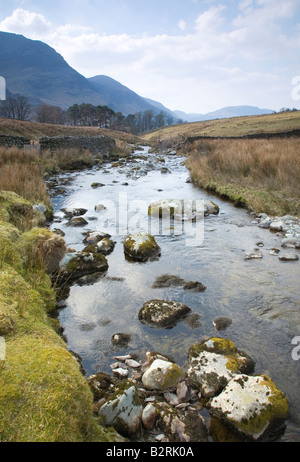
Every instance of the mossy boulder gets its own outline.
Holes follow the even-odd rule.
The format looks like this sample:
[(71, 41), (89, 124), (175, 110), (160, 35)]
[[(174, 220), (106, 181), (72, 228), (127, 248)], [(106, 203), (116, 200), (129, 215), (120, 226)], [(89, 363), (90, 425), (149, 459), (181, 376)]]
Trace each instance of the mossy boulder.
[(247, 374), (252, 372), (254, 368), (254, 362), (247, 354), (237, 348), (231, 340), (214, 337), (210, 339), (194, 345), (189, 349), (189, 360), (188, 375), (191, 381), (200, 391), (205, 398), (216, 396), (236, 374), (245, 373)]
[(218, 396), (213, 398), (210, 403), (210, 410), (212, 414), (221, 419), (232, 426), (247, 437), (254, 440), (262, 438), (264, 434), (272, 428), (283, 423), (287, 416), (288, 412), (288, 401), (284, 393), (279, 390), (271, 379), (267, 375), (257, 376), (251, 376), (240, 374), (232, 378), (222, 392)]
[(107, 271), (108, 267), (108, 263), (104, 255), (99, 253), (79, 252), (75, 252), (67, 253), (63, 259), (60, 263), (60, 270), (59, 279), (63, 281), (67, 281), (72, 282), (84, 276)]
[(126, 257), (132, 260), (141, 262), (156, 258), (160, 255), (160, 248), (157, 243), (154, 237), (150, 234), (145, 232), (129, 235), (125, 238), (124, 243), (124, 252)]
[(111, 239), (107, 237), (105, 237), (98, 242), (90, 244), (83, 249), (85, 252), (100, 253), (104, 255), (108, 255), (113, 252), (115, 246), (115, 242)]
[(176, 301), (167, 301), (158, 299), (154, 299), (145, 303), (139, 312), (138, 317), (141, 322), (150, 326), (150, 327), (163, 328), (172, 328), (177, 324), (179, 320), (183, 319), (191, 310), (188, 306)]
[(140, 429), (142, 413), (143, 408), (136, 388), (132, 382), (125, 381), (113, 395), (106, 400), (99, 410), (98, 414), (104, 426), (112, 426), (123, 436), (134, 436)]
[(174, 363), (163, 359), (155, 359), (144, 373), (142, 377), (142, 382), (145, 388), (152, 390), (164, 390), (175, 389), (178, 383), (184, 379), (186, 375), (184, 371), (181, 367)]
[(148, 213), (151, 217), (158, 218), (170, 218), (181, 221), (194, 221), (202, 218), (209, 215), (217, 215), (219, 212), (219, 206), (213, 202), (208, 200), (198, 200), (198, 201), (179, 199), (162, 199), (151, 203), (148, 208)]

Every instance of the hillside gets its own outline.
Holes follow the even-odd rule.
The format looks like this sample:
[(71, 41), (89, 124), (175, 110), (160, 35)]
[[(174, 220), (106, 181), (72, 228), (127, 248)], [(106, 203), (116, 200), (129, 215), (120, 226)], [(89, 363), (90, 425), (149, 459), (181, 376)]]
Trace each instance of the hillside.
[(263, 133), (272, 133), (296, 130), (300, 130), (300, 111), (294, 112), (286, 112), (255, 116), (237, 117), (225, 119), (218, 119), (210, 121), (204, 121), (166, 127), (160, 130), (144, 135), (143, 139), (148, 142), (154, 142), (159, 139), (164, 140), (180, 137), (184, 138), (202, 136), (220, 137), (241, 136)]
[(17, 120), (0, 118), (0, 135), (14, 135), (28, 137), (31, 141), (36, 142), (38, 141), (40, 137), (47, 136), (61, 136), (59, 135), (70, 136), (84, 135), (97, 136), (101, 135), (110, 136), (117, 140), (123, 141), (130, 144), (138, 144), (144, 142), (141, 138), (127, 133), (114, 130), (102, 129), (95, 127), (78, 127), (40, 123), (27, 121), (19, 121)]
[(74, 104), (89, 103), (95, 105), (106, 105), (110, 107), (116, 112), (121, 112), (125, 115), (141, 111), (152, 110), (159, 113), (158, 109), (140, 96), (118, 82), (106, 76), (98, 76), (88, 79), (72, 68), (59, 53), (43, 42), (28, 39), (21, 35), (4, 32), (0, 32), (0, 75), (6, 78), (7, 94), (27, 96), (33, 106), (42, 103), (58, 106), (65, 110)]
[(208, 113), (204, 114), (196, 114), (194, 113), (188, 114), (178, 110), (174, 111), (177, 117), (187, 122), (205, 121), (210, 120), (228, 118), (232, 117), (249, 116), (255, 115), (270, 114), (274, 112), (273, 110), (269, 109), (262, 109), (255, 106), (251, 106), (246, 105), (242, 106), (233, 106), (225, 107), (221, 109)]

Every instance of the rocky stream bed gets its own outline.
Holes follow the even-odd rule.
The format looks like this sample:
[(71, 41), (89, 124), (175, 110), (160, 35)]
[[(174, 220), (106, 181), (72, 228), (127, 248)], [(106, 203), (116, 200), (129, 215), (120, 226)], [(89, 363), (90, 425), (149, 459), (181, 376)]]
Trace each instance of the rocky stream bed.
[(82, 172), (64, 174), (47, 180), (55, 208), (55, 217), (51, 229), (64, 237), (68, 250), (60, 265), (60, 273), (57, 282), (61, 290), (59, 318), (69, 349), (78, 355), (95, 399), (94, 411), (101, 419), (102, 424), (115, 427), (122, 436), (134, 441), (168, 441), (177, 442), (262, 440), (300, 441), (300, 402), (299, 398), (300, 372), (297, 350), (300, 321), (299, 260), (300, 250), (300, 220), (294, 217), (269, 217), (264, 214), (256, 215), (197, 189), (191, 183), (182, 159), (173, 152), (160, 156), (150, 153), (147, 146), (131, 157)]

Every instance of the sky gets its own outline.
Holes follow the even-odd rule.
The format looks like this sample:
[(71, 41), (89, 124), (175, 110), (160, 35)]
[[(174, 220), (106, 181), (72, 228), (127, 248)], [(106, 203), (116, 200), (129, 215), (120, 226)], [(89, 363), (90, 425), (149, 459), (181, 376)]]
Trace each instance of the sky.
[(84, 76), (106, 75), (115, 79), (140, 95), (160, 102), (170, 109), (203, 114), (228, 106), (248, 105), (271, 109), (277, 111), (284, 107), (300, 109), (300, 0), (50, 0), (0, 0), (0, 30), (24, 35), (28, 38), (45, 42), (61, 54), (72, 67)]

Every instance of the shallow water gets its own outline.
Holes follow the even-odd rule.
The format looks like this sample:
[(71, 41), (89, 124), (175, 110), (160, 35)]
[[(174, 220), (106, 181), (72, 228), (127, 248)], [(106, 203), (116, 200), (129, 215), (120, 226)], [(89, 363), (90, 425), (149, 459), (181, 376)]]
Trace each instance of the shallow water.
[[(167, 156), (164, 163), (159, 163), (155, 155), (146, 156), (149, 148), (145, 148), (140, 160), (117, 167), (107, 164), (98, 169), (60, 176), (55, 180), (65, 182), (66, 195), (54, 195), (53, 200), (56, 218), (51, 227), (63, 229), (68, 247), (83, 250), (84, 232), (97, 230), (108, 232), (116, 243), (113, 253), (107, 257), (109, 268), (106, 274), (93, 284), (81, 286), (74, 284), (59, 318), (68, 342), (68, 348), (80, 355), (87, 375), (100, 371), (110, 373), (114, 355), (133, 353), (144, 360), (146, 351), (155, 350), (171, 356), (178, 364), (185, 366), (189, 347), (207, 336), (217, 335), (230, 339), (256, 361), (256, 374), (268, 374), (287, 396), (290, 404), (290, 415), (282, 441), (300, 441), (300, 361), (292, 360), (293, 338), (300, 335), (300, 262), (283, 262), (269, 253), (273, 247), (280, 248), (281, 238), (268, 230), (259, 228), (247, 211), (206, 193), (186, 181), (189, 175), (179, 156)], [(148, 220), (147, 208), (153, 200), (175, 198), (189, 200), (211, 199), (220, 206), (220, 214), (197, 221), (197, 225), (180, 224), (167, 222), (159, 229), (157, 220)], [(152, 329), (140, 323), (137, 316), (144, 302), (154, 298), (180, 301), (189, 306), (193, 312), (200, 315), (199, 321), (190, 325), (185, 319), (172, 329)], [(145, 263), (134, 263), (127, 261), (124, 255), (122, 242), (127, 233), (140, 231), (142, 229), (153, 232), (161, 250), (161, 258)], [(197, 293), (184, 291), (182, 287), (154, 289), (152, 285), (156, 278), (165, 274), (177, 275), (188, 281), (201, 281), (207, 288), (205, 292)], [(67, 208), (83, 207), (89, 210), (83, 217), (89, 221), (84, 228), (70, 228), (61, 210)], [(112, 335), (119, 332), (132, 334), (128, 348), (117, 348), (110, 343)], [(218, 315), (232, 318), (232, 324), (225, 330), (217, 332), (212, 323)], [(245, 261), (245, 253), (253, 251), (260, 241), (263, 259)], [(108, 208), (98, 214), (93, 208), (101, 202)], [(106, 185), (97, 189), (90, 187), (94, 181)], [(171, 173), (161, 174), (161, 167), (168, 167)]]

